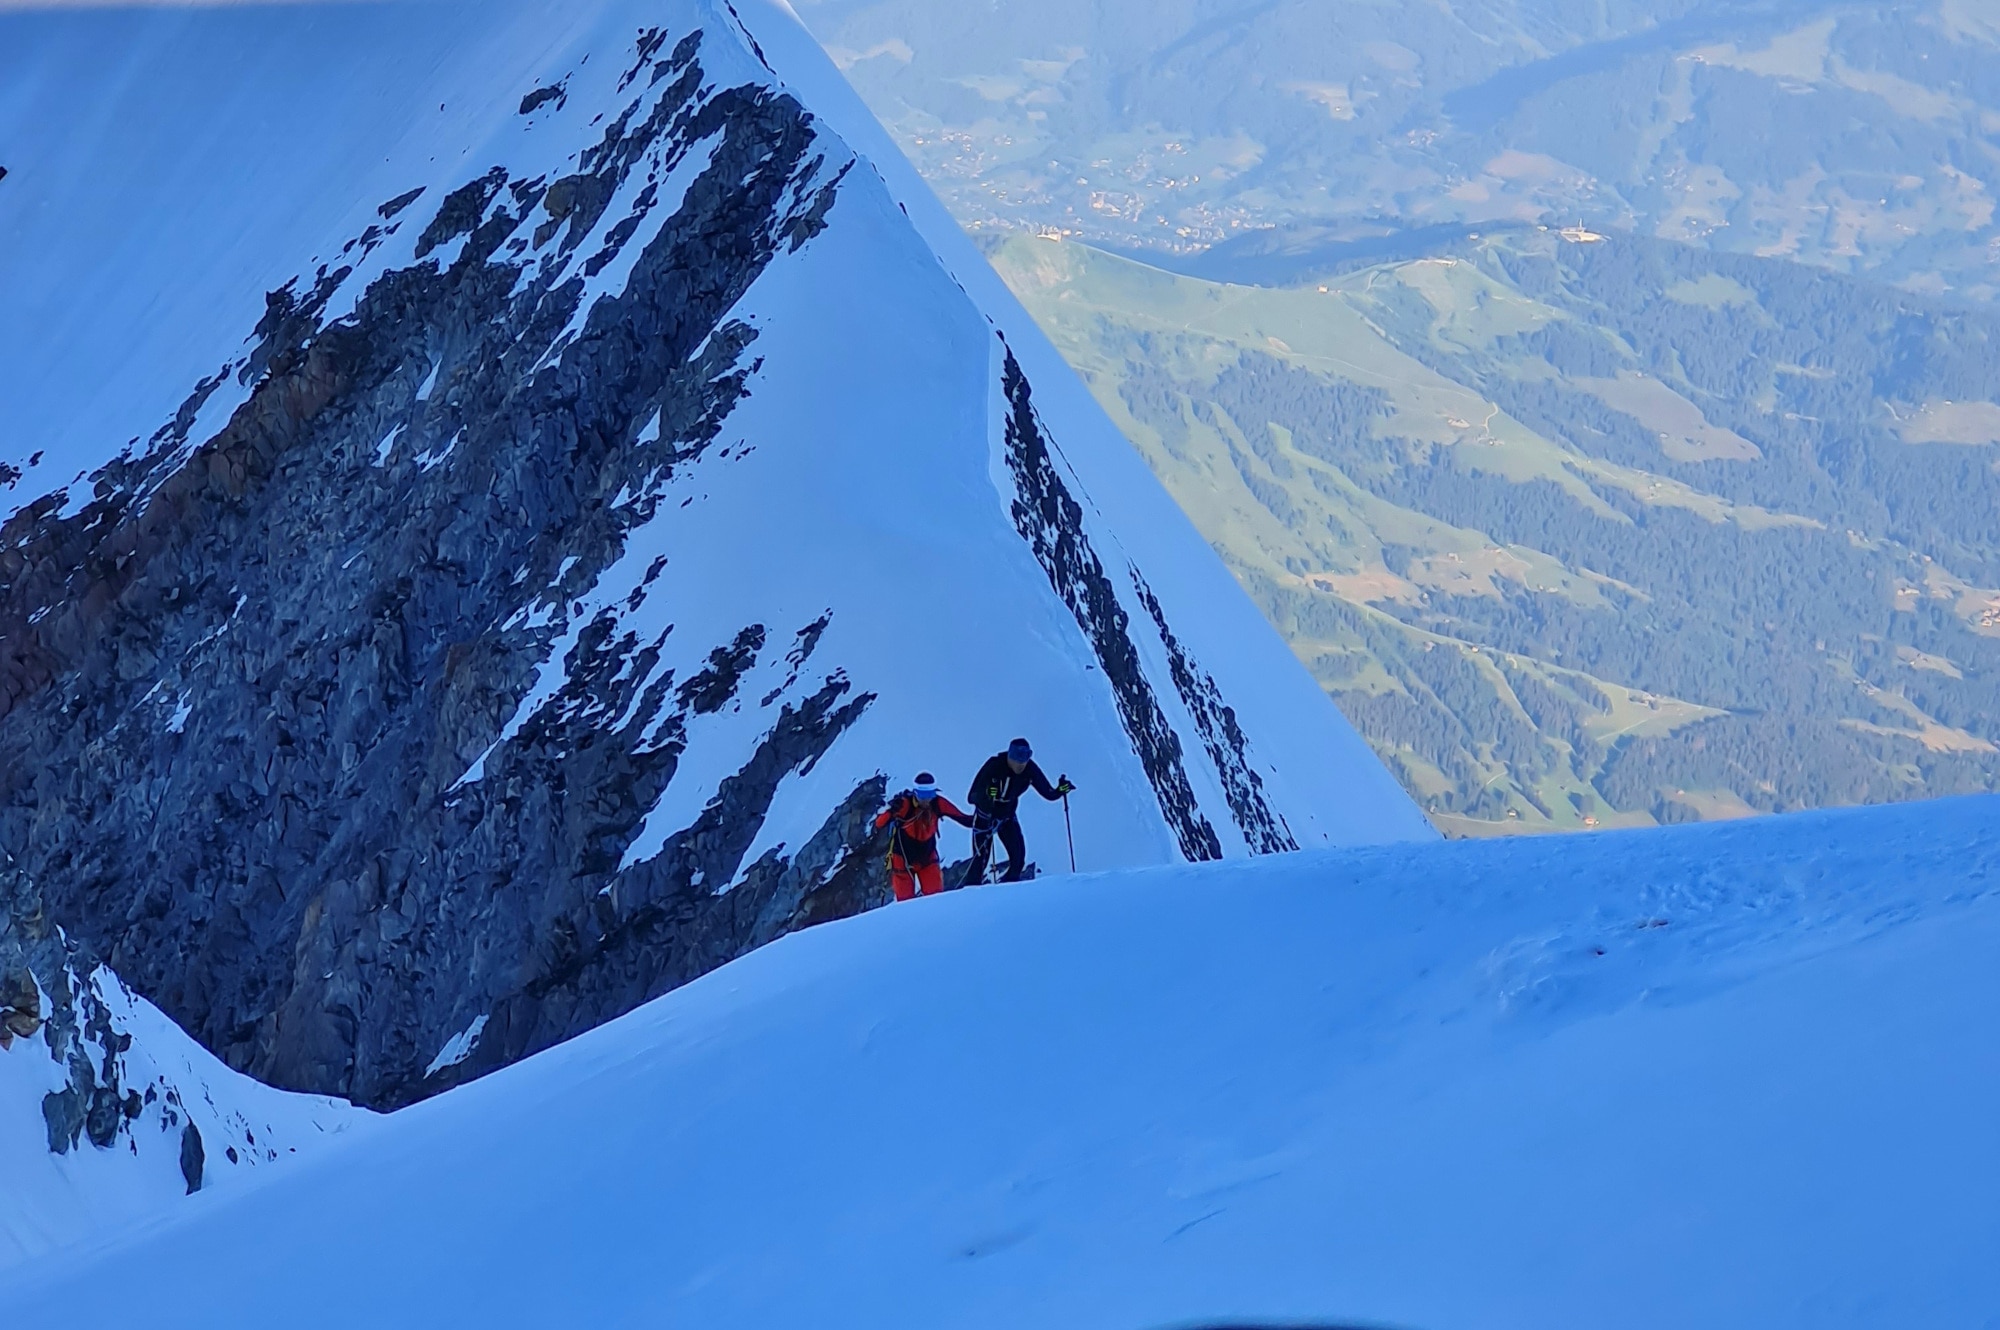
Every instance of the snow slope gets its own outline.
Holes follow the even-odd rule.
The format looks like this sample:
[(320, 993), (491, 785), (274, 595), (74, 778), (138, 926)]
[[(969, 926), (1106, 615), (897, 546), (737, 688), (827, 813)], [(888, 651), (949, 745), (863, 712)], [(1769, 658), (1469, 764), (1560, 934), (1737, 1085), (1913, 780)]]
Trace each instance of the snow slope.
[(108, 1287), (149, 1325), (1162, 1327), (1252, 1321), (1425, 1327), (1987, 1327), (2000, 1307), (2000, 1052), (2000, 800), (1985, 798), (1636, 833), (1331, 852), (1050, 881), (922, 901), (795, 934), (563, 1046), (410, 1109), (240, 1196), (194, 1199), (178, 1221), (0, 1282), (0, 1320), (58, 1315)]
[[(107, 1062), (121, 1091), (136, 1098), (136, 1114), (118, 1114), (114, 1133), (101, 1148), (82, 1130), (62, 1154), (51, 1152), (45, 1099), (65, 1092), (72, 1082), (67, 1061), (53, 1058), (48, 1027), (0, 1053), (0, 1270), (31, 1262), (58, 1248), (101, 1238), (171, 1210), (191, 1189), (227, 1191), (269, 1174), (337, 1134), (369, 1121), (373, 1116), (333, 1100), (272, 1090), (221, 1065), (147, 1001), (129, 992), (108, 969), (92, 975), (84, 1005), (96, 1019), (56, 1037), (91, 1063), (96, 1084), (105, 1084)], [(190, 1131), (200, 1146), (190, 1149)]]
[[(1169, 681), (1169, 655), (1125, 569), (1142, 571), (1197, 674), (1211, 675), (1249, 735), (1250, 761), (1290, 839), (1316, 845), (1426, 836), (1421, 818), (1298, 666), (783, 4), (618, 0), (552, 6), (499, 2), (1, 14), (11, 34), (0, 118), (15, 156), (0, 195), (0, 227), (21, 239), (0, 262), (9, 307), (0, 353), (7, 413), (0, 460), (29, 470), (6, 506), (68, 484), (72, 511), (87, 497), (83, 477), (173, 415), (194, 379), (241, 358), (268, 291), (319, 263), (355, 265), (323, 312), (338, 321), (375, 276), (409, 266), (438, 199), (498, 164), (513, 182), (561, 174), (628, 102), (649, 110), (662, 91), (633, 60), (634, 33), (661, 24), (672, 45), (698, 29), (707, 90), (749, 83), (792, 92), (817, 120), (818, 186), (839, 185), (827, 232), (766, 270), (729, 316), (757, 326), (760, 369), (727, 432), (743, 445), (679, 476), (673, 502), (575, 595), (517, 725), (558, 688), (576, 632), (630, 595), (661, 552), (671, 571), (650, 613), (613, 615), (619, 631), (676, 633), (657, 670), (686, 672), (753, 617), (789, 631), (834, 610), (822, 655), (880, 701), (758, 847), (800, 843), (862, 775), (936, 766), (957, 786), (982, 756), (1022, 729), (1044, 738), (1050, 761), (1096, 792), (1088, 861), (1102, 868), (1182, 855), (1190, 842), (1137, 762), (1110, 689), (1077, 697), (1076, 675), (1102, 669), (1005, 511), (1017, 489), (1004, 463), (1002, 335), (1021, 363), (1065, 480), (1077, 496), (1169, 725), (1188, 751), (1191, 792), (1227, 854), (1261, 846), (1229, 811), (1228, 777), (1204, 761), (1203, 723)], [(573, 272), (629, 214), (639, 228), (610, 267), (592, 276), (571, 328), (628, 281), (634, 259), (705, 163), (704, 145), (666, 138), (640, 164), (667, 178), (657, 205), (630, 208), (647, 176), (634, 172), (576, 251)], [(746, 723), (688, 778), (649, 830), (680, 830), (763, 731)], [(415, 445), (421, 419), (381, 438), (381, 458), (431, 468), (451, 455), (449, 437)], [(223, 425), (259, 382), (232, 377), (199, 408), (187, 447)], [(401, 231), (353, 251), (383, 199), (427, 188)], [(522, 97), (545, 86), (565, 95), (522, 115)]]
[[(1012, 735), (1031, 735), (1049, 772), (1073, 776), (1077, 864), (1098, 869), (1432, 837), (1418, 810), (1310, 679), (782, 5), (763, 0), (393, 3), (0, 13), (0, 235), (0, 499), (0, 843), (49, 915), (228, 1064), (272, 1083), (389, 1108), (553, 1044), (800, 924), (880, 903), (886, 842), (867, 822), (885, 795), (928, 767), (954, 795)], [(1023, 818), (1040, 868), (1068, 867), (1062, 810), (1031, 798)]]

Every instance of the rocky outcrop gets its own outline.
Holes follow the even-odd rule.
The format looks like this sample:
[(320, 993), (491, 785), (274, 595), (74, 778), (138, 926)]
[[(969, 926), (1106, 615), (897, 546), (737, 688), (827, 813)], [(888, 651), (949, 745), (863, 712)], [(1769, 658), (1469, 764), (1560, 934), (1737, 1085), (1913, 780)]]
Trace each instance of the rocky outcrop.
[(206, 1163), (204, 1143), (198, 1127), (191, 1121), (183, 1125), (179, 1150), (179, 1167), (186, 1186), (187, 1194), (192, 1194), (201, 1189), (204, 1180)]
[(18, 1149), (34, 1141), (55, 1156), (92, 1155), (87, 1167), (63, 1168), (26, 1156), (0, 1158), (7, 1185), (0, 1193), (0, 1271), (56, 1247), (101, 1237), (114, 1226), (164, 1213), (182, 1195), (235, 1180), (294, 1157), (352, 1125), (363, 1115), (337, 1101), (277, 1092), (227, 1070), (106, 968), (88, 944), (53, 923), (19, 866), (0, 855), (0, 998), (13, 1036), (0, 1053), (0, 1142)]
[(1131, 621), (1084, 528), (1083, 511), (1060, 477), (1035, 408), (1027, 378), (1010, 350), (1005, 357), (1002, 382), (1009, 408), (1005, 424), (1006, 456), (1017, 488), (1011, 511), (1016, 525), (1095, 652), (1114, 693), (1119, 715), (1184, 857), (1191, 861), (1221, 859), (1223, 850), (1213, 826), (1199, 808), (1186, 771), (1181, 740), (1163, 713), (1130, 634)]
[[(1010, 350), (1005, 354), (1002, 384), (1008, 407), (1004, 442), (1017, 493), (1011, 509), (1017, 527), (1089, 641), (1113, 689), (1121, 719), (1187, 860), (1222, 858), (1219, 837), (1198, 806), (1186, 769), (1181, 738), (1163, 713), (1131, 635), (1132, 623), (1084, 527), (1083, 510), (1062, 481), (1024, 373)], [(1214, 679), (1202, 670), (1174, 632), (1156, 594), (1136, 566), (1127, 565), (1133, 588), (1166, 655), (1169, 675), (1221, 783), (1227, 805), (1250, 853), (1263, 854), (1298, 850), (1298, 842), (1265, 797), (1263, 781), (1250, 759), (1248, 737)]]
[[(640, 91), (564, 175), (520, 180), (494, 167), (446, 194), (426, 217), (415, 189), (389, 202), (337, 262), (271, 296), (250, 353), (203, 382), (150, 443), (99, 471), (82, 503), (60, 491), (17, 512), (0, 534), (0, 841), (19, 861), (0, 907), (60, 921), (91, 955), (103, 959), (233, 1067), (280, 1086), (397, 1105), (583, 1031), (788, 929), (879, 902), (880, 852), (866, 825), (880, 788), (855, 788), (798, 851), (743, 864), (781, 781), (806, 771), (874, 700), (837, 672), (803, 673), (827, 624), (744, 624), (683, 680), (660, 668), (669, 630), (641, 641), (610, 608), (587, 614), (579, 595), (624, 555), (628, 534), (677, 502), (675, 479), (710, 450), (753, 379), (756, 331), (728, 313), (774, 256), (805, 246), (825, 225), (844, 171), (819, 148), (809, 115), (785, 93), (757, 85), (717, 89), (702, 70), (698, 33), (671, 44), (649, 32), (625, 81)], [(762, 736), (695, 821), (638, 864), (624, 862), (648, 812), (680, 772), (690, 723), (729, 707), (759, 715)], [(84, 1062), (48, 1114), (52, 1144), (98, 1139), (129, 1104), (107, 1054)], [(406, 226), (417, 228), (416, 259), (348, 292), (358, 266)], [(252, 390), (217, 435), (194, 436), (204, 405), (231, 378)], [(740, 697), (744, 674), (783, 648), (791, 677), (765, 696)], [(440, 1066), (437, 1050), (483, 1017), (467, 1055)], [(674, 199), (666, 181), (699, 150), (708, 159)], [(198, 1184), (204, 1151), (198, 1134), (183, 1138), (183, 1167)], [(616, 290), (589, 285), (620, 260), (630, 269)], [(562, 104), (561, 92), (523, 101), (524, 115)], [(654, 595), (657, 563), (628, 603)]]
[(9, 1051), (14, 1040), (32, 1037), (42, 1026), (42, 1008), (39, 988), (30, 971), (25, 965), (17, 964), (0, 972), (0, 1051)]
[[(1232, 815), (1251, 850), (1290, 848), (1232, 712), (1137, 574), (1127, 586), (1010, 353), (1002, 370), (1004, 475), (983, 467), (991, 381), (923, 358), (956, 328), (976, 348), (982, 312), (905, 218), (880, 169), (865, 170), (768, 72), (750, 37), (644, 30), (624, 63), (584, 57), (504, 96), (476, 131), (495, 156), (397, 187), (326, 260), (271, 294), (238, 353), (203, 376), (156, 432), (74, 486), (38, 497), (0, 523), (0, 852), (0, 914), (35, 940), (40, 1015), (10, 1001), (0, 1022), (37, 1020), (63, 1071), (44, 1113), (56, 1149), (116, 1137), (134, 1087), (115, 1024), (96, 1028), (77, 993), (115, 971), (230, 1067), (271, 1084), (391, 1108), (442, 1090), (594, 1027), (781, 934), (886, 902), (878, 749), (911, 761), (922, 716), (976, 707), (1131, 740), (1089, 755), (1109, 856), (1220, 858)], [(937, 593), (963, 594), (949, 558), (907, 572), (889, 561), (925, 524), (882, 518), (875, 476), (919, 475), (923, 516), (971, 552), (994, 620), (1043, 622), (1030, 663), (915, 659), (903, 636)], [(254, 1149), (236, 1127), (168, 1119), (187, 1184), (198, 1187)]]
[(1205, 749), (1223, 785), (1224, 794), (1237, 825), (1253, 853), (1264, 854), (1296, 851), (1299, 847), (1280, 814), (1274, 813), (1265, 797), (1263, 781), (1249, 759), (1248, 742), (1233, 708), (1228, 705), (1214, 679), (1201, 669), (1173, 631), (1155, 593), (1136, 567), (1128, 569), (1137, 594), (1153, 623), (1167, 654), (1170, 676), (1201, 737)]
[[(23, 887), (19, 865), (8, 865), (0, 874), (6, 908), (0, 910), (0, 1029), (12, 1037), (0, 1041), (0, 1052), (15, 1057), (48, 1057), (60, 1070), (62, 1083), (42, 1096), (40, 1109), (50, 1152), (64, 1155), (84, 1145), (107, 1151), (133, 1135), (150, 1109), (160, 1129), (198, 1131), (183, 1115), (179, 1086), (146, 1073), (130, 1077), (127, 1058), (134, 1040), (105, 997), (105, 978), (88, 949), (52, 926), (38, 908), (36, 895)], [(188, 1181), (193, 1191), (200, 1183), (199, 1167)]]

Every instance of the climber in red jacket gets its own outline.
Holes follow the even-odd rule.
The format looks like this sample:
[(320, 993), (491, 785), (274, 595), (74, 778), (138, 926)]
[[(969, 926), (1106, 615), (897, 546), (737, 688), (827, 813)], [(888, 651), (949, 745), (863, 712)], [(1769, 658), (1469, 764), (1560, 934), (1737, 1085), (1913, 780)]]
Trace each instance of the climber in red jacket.
[(934, 777), (927, 771), (918, 774), (914, 787), (897, 795), (873, 823), (878, 831), (894, 822), (889, 863), (893, 888), (897, 901), (909, 901), (919, 894), (936, 894), (944, 890), (936, 837), (941, 816), (949, 818), (969, 828), (975, 824), (972, 818), (939, 793)]

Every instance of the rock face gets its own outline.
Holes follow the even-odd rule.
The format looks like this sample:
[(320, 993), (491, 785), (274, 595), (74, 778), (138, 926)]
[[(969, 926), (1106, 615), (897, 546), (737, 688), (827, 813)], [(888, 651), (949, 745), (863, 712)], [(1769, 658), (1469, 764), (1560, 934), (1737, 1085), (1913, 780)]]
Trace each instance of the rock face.
[(88, 946), (53, 926), (17, 881), (0, 916), (0, 1026), (14, 1035), (0, 1044), (0, 1168), (9, 1182), (0, 1192), (0, 1270), (54, 1248), (101, 1235), (118, 1223), (156, 1215), (179, 1197), (278, 1164), (368, 1116), (332, 1100), (277, 1092), (225, 1069), (99, 963)]
[[(434, 975), (509, 936), (511, 984), (472, 1056), (431, 1078), (441, 1084), (559, 1041), (779, 934), (802, 905), (798, 865), (755, 873), (724, 897), (688, 885), (732, 880), (781, 778), (813, 762), (873, 699), (838, 680), (778, 705), (770, 731), (712, 808), (656, 857), (620, 875), (618, 857), (674, 772), (688, 721), (726, 708), (774, 633), (752, 622), (686, 680), (647, 675), (661, 646), (583, 626), (563, 693), (484, 759), (483, 780), (458, 783), (526, 690), (563, 624), (561, 610), (537, 627), (523, 611), (594, 581), (659, 507), (676, 472), (703, 456), (746, 387), (754, 330), (726, 316), (777, 251), (816, 235), (837, 187), (797, 101), (761, 87), (703, 95), (698, 33), (658, 57), (653, 34), (627, 77), (655, 87), (560, 179), (512, 182), (499, 167), (446, 196), (421, 231), (414, 265), (381, 275), (334, 327), (321, 320), (349, 270), (323, 270), (310, 290), (274, 292), (251, 354), (227, 373), (256, 389), (218, 436), (190, 449), (186, 430), (222, 377), (205, 381), (147, 451), (100, 472), (95, 499), (65, 517), (55, 496), (21, 510), (4, 528), (7, 620), (0, 744), (47, 758), (0, 776), (11, 841), (129, 981), (160, 997), (232, 1065), (274, 1083), (387, 1105), (408, 1097), (429, 1051), (412, 1039)], [(709, 164), (632, 265), (626, 288), (580, 311), (587, 279), (617, 259), (688, 152), (713, 139)], [(851, 854), (876, 859), (862, 826), (881, 790), (860, 787), (807, 852), (833, 871)], [(80, 1084), (50, 1126), (109, 1131), (112, 1087)], [(592, 253), (578, 251), (642, 163), (655, 172)], [(799, 666), (809, 661), (821, 624), (777, 627)], [(462, 240), (448, 266), (428, 256)]]
[[(0, 527), (0, 910), (46, 943), (56, 923), (233, 1067), (279, 1086), (398, 1106), (578, 1034), (793, 928), (886, 901), (873, 818), (918, 714), (989, 707), (1000, 740), (1037, 717), (1101, 751), (1082, 779), (1099, 793), (1113, 859), (1297, 848), (1267, 764), (1220, 689), (1170, 628), (1154, 587), (1093, 531), (1038, 418), (1025, 372), (898, 217), (884, 182), (770, 73), (761, 48), (733, 17), (695, 4), (609, 7), (624, 34), (507, 96), (517, 120), (504, 162), (392, 197), (313, 273), (270, 296), (244, 348), (204, 379), (146, 444), (23, 506)], [(923, 595), (878, 583), (847, 587), (830, 565), (879, 555), (935, 507), (955, 532), (971, 532), (966, 573), (1017, 642), (992, 678), (921, 665), (900, 636), (934, 630)], [(971, 410), (923, 378), (856, 384), (835, 322), (815, 332), (817, 282), (857, 281), (856, 265), (878, 264), (882, 322), (943, 320)], [(932, 487), (881, 428), (818, 438), (816, 408), (831, 420), (862, 398), (909, 393), (909, 410), (956, 421), (970, 462)], [(82, 1063), (46, 1109), (53, 1149), (110, 1137), (131, 1106), (109, 1054)], [(859, 510), (832, 485), (870, 466), (870, 445), (916, 516)], [(191, 1189), (216, 1153), (190, 1126), (179, 1156)], [(1003, 461), (979, 486), (983, 411)], [(881, 707), (875, 759), (850, 737)], [(667, 13), (633, 40), (626, 10)], [(758, 409), (773, 402), (794, 413), (782, 428)]]
[(39, 989), (31, 971), (24, 965), (17, 965), (0, 973), (0, 1052), (10, 1049), (14, 1039), (32, 1037), (42, 1025), (42, 1009)]

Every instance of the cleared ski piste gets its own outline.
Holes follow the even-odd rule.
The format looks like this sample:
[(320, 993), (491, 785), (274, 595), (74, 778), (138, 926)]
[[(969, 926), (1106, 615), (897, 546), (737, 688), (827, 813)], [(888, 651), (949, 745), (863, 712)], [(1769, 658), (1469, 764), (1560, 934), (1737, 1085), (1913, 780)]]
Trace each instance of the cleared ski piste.
[(165, 1326), (576, 1326), (1162, 1327), (1251, 1320), (1427, 1327), (1989, 1326), (2000, 1305), (2000, 899), (2000, 799), (1985, 798), (1639, 833), (1314, 853), (1250, 862), (1047, 880), (920, 901), (792, 936), (568, 1044), (332, 1142), (254, 1186), (192, 1199), (177, 1215), (101, 1248), (46, 1257), (0, 1283), (0, 1324), (35, 1324), (90, 1304)]

